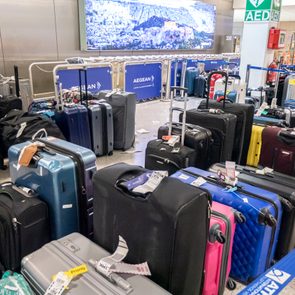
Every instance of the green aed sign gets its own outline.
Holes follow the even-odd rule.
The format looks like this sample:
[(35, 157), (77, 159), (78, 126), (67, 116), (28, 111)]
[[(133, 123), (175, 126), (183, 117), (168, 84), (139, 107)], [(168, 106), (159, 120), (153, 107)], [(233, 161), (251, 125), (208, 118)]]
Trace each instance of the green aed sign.
[(270, 21), (279, 22), (280, 17), (281, 5), (281, 0), (247, 0), (246, 8), (245, 21), (245, 22)]

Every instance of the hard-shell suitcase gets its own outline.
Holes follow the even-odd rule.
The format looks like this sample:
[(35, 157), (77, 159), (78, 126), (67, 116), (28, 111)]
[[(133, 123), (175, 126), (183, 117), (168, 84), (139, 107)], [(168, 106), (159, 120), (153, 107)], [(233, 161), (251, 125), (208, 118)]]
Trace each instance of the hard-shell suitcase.
[(204, 285), (202, 294), (207, 295), (218, 294), (222, 295), (224, 292), (226, 284), (232, 289), (236, 286), (232, 280), (228, 280), (231, 267), (232, 253), (232, 249), (236, 225), (236, 214), (238, 220), (242, 221), (243, 216), (238, 216), (240, 213), (232, 209), (232, 208), (216, 202), (212, 202), (210, 223), (209, 234), (209, 238), (207, 243), (204, 270), (205, 275), (204, 278)]
[(196, 68), (192, 67), (188, 67), (186, 70), (185, 77), (185, 87), (188, 89), (187, 92), (189, 96), (194, 95), (194, 83), (195, 79), (199, 74), (199, 70)]
[(86, 235), (91, 237), (93, 232), (93, 195), (92, 176), (96, 169), (96, 155), (90, 150), (82, 147), (53, 137), (43, 138), (37, 140), (46, 146), (37, 153), (29, 167), (18, 167), (18, 159), (21, 152), (24, 147), (32, 142), (27, 142), (12, 146), (9, 150), (9, 161), (11, 178), (16, 184), (26, 186), (32, 188), (39, 194), (40, 198), (48, 204), (51, 224), (52, 239), (59, 238), (75, 231), (78, 231)]
[(111, 155), (113, 151), (113, 144), (114, 140), (113, 131), (114, 131), (113, 126), (113, 114), (111, 105), (106, 102), (100, 101), (98, 103), (94, 102), (95, 103), (88, 102), (88, 109), (89, 119), (92, 137), (92, 149), (97, 156), (107, 155)]
[[(290, 176), (276, 172), (268, 172), (261, 175), (261, 171), (257, 171), (257, 169), (245, 166), (236, 165), (236, 169), (239, 173), (238, 177), (240, 181), (242, 181), (278, 194), (281, 198), (281, 202), (283, 211), (281, 225), (275, 257), (276, 260), (279, 260), (295, 247), (295, 187), (294, 178)], [(224, 165), (220, 164), (215, 164), (209, 169), (215, 172), (219, 170), (224, 169)]]
[[(222, 108), (225, 113), (233, 114), (237, 116), (237, 121), (235, 130), (233, 151), (232, 156), (232, 160), (236, 161), (237, 163), (241, 163), (246, 164), (248, 150), (250, 142), (251, 134), (251, 129), (253, 122), (254, 111), (254, 107), (251, 105), (242, 104), (225, 102), (224, 106), (221, 105), (221, 103), (214, 101), (209, 101), (208, 107), (214, 109)], [(203, 100), (199, 107), (201, 109), (206, 108), (206, 104)]]
[(286, 120), (282, 119), (273, 118), (260, 116), (254, 116), (253, 121), (254, 125), (255, 124), (267, 126), (278, 126), (283, 127), (287, 126), (287, 124)]
[(98, 96), (100, 99), (104, 99), (112, 106), (113, 112), (113, 116), (114, 124), (113, 122), (114, 132), (114, 149), (126, 150), (132, 147), (134, 143), (135, 139), (135, 123), (136, 101), (136, 97), (135, 93), (123, 92), (101, 91)]
[(204, 171), (197, 168), (188, 168), (178, 172), (172, 176), (186, 183), (195, 184), (197, 179), (203, 179), (206, 181), (199, 187), (211, 193), (213, 200), (232, 207), (242, 213), (245, 217), (246, 221), (237, 225), (234, 240), (232, 260), (231, 277), (244, 283), (250, 282), (266, 270), (271, 265), (276, 247), (281, 221), (282, 210), (280, 200), (277, 194), (262, 189), (239, 181), (234, 189), (226, 184), (222, 182), (216, 173)]
[[(148, 142), (146, 150), (145, 159), (145, 168), (152, 170), (164, 170), (168, 171), (169, 175), (172, 174), (178, 170), (185, 167), (194, 166), (197, 164), (198, 149), (188, 147), (184, 145), (185, 139), (185, 135), (186, 125), (184, 122), (183, 126), (181, 123), (181, 144), (177, 143), (173, 146), (169, 145), (167, 141), (160, 139), (153, 140)], [(186, 88), (176, 87), (171, 87), (171, 95), (169, 115), (169, 122), (168, 133), (169, 137), (172, 133), (173, 125), (172, 120), (174, 110), (180, 111), (178, 108), (174, 109), (173, 106), (173, 96), (175, 92), (179, 90), (185, 92), (184, 101), (184, 112), (186, 112), (187, 98), (187, 93)]]
[(55, 121), (63, 133), (66, 139), (70, 142), (81, 146), (86, 148), (91, 149), (91, 141), (90, 128), (88, 116), (88, 111), (86, 107), (82, 105), (73, 104), (69, 105), (65, 105), (63, 111), (57, 111), (55, 114)]
[(171, 293), (180, 295), (189, 294), (200, 294), (202, 282), (205, 251), (209, 224), (209, 208), (211, 201), (208, 193), (169, 177), (164, 178), (153, 192), (144, 195), (135, 193), (127, 189), (122, 185), (122, 181), (135, 180), (149, 171), (143, 168), (120, 163), (97, 171), (93, 179), (94, 183), (94, 241), (110, 252), (114, 252), (115, 242), (119, 233), (127, 242), (130, 250), (126, 258), (126, 262), (137, 263), (144, 261), (148, 262), (152, 275), (151, 279)]
[(207, 82), (205, 77), (203, 76), (199, 76), (195, 78), (194, 83), (194, 96), (200, 98), (204, 98), (207, 94), (206, 88), (206, 84)]
[(47, 205), (39, 199), (37, 195), (31, 194), (24, 188), (18, 187), (10, 183), (4, 183), (0, 185), (0, 265), (2, 264), (5, 270), (18, 271), (21, 265), (21, 259), (39, 248), (50, 240), (50, 233), (48, 211)]
[(262, 145), (260, 159), (259, 164), (265, 167), (273, 168), (275, 171), (290, 175), (295, 177), (295, 140), (294, 129), (287, 129), (274, 126), (268, 126), (263, 130), (262, 137)]
[[(74, 279), (69, 285), (66, 293), (70, 295), (79, 295), (83, 294), (88, 295), (102, 294), (109, 295), (127, 295), (125, 294), (144, 295), (152, 294), (159, 295), (164, 295), (169, 293), (146, 278), (138, 275), (118, 274), (122, 280), (126, 280), (125, 284), (131, 286), (128, 292), (96, 271), (89, 261), (92, 260), (99, 260), (110, 255), (108, 252), (85, 237), (77, 233), (73, 233), (58, 240), (53, 241), (47, 244), (40, 249), (29, 255), (22, 260), (22, 273), (31, 286), (36, 295), (43, 295), (52, 281), (52, 277), (59, 272), (64, 271), (86, 264), (88, 271)], [(118, 238), (113, 243), (117, 243)]]
[(295, 99), (295, 74), (290, 74), (292, 75), (287, 76), (284, 83), (283, 93), (282, 100), (283, 102), (290, 99)]
[[(211, 130), (196, 125), (186, 124), (185, 136), (184, 145), (197, 151), (195, 167), (198, 167), (204, 169), (208, 169), (208, 158), (211, 151), (211, 147), (213, 142)], [(163, 136), (167, 136), (169, 132), (169, 124), (167, 123), (159, 128), (158, 133), (158, 139), (162, 139)], [(172, 135), (181, 135), (182, 125), (181, 123), (176, 123), (172, 122)]]
[(266, 127), (258, 125), (253, 125), (252, 128), (252, 133), (249, 147), (248, 152), (247, 161), (247, 165), (255, 167), (259, 166), (258, 165), (261, 151), (262, 143), (262, 135), (263, 129)]
[(269, 108), (264, 110), (261, 115), (263, 117), (271, 118), (272, 119), (285, 120), (287, 126), (292, 128), (295, 127), (295, 111), (290, 108), (281, 108), (275, 107), (277, 108)]

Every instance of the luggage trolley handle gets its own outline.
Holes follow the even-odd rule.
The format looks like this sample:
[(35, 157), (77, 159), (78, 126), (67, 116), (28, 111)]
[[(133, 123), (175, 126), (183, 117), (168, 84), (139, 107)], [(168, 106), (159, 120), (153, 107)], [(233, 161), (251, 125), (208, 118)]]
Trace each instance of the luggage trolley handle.
[(83, 98), (82, 83), (82, 71), (84, 74), (85, 90), (85, 94), (86, 100), (85, 98), (87, 108), (88, 106), (88, 84), (87, 73), (87, 69), (79, 69), (79, 83), (80, 99), (80, 104), (84, 103), (83, 102)]
[[(169, 131), (168, 133), (170, 137), (172, 133), (173, 110), (174, 111), (183, 111), (182, 127), (181, 138), (181, 145), (184, 146), (185, 132), (186, 126), (185, 128), (186, 120), (187, 100), (187, 88), (184, 87), (174, 86), (170, 88), (171, 92), (170, 106), (169, 115)], [(184, 109), (173, 107), (173, 102), (175, 93), (177, 90), (182, 91), (184, 94)]]
[[(210, 73), (209, 72), (208, 79), (208, 90), (210, 90), (210, 83), (213, 75), (218, 74), (222, 76), (222, 78), (225, 78), (224, 96), (223, 105), (223, 109), (225, 109), (226, 97), (227, 88), (228, 80), (228, 74), (226, 72), (222, 71), (214, 71)], [(210, 108), (209, 107), (209, 94), (206, 101), (206, 109)]]

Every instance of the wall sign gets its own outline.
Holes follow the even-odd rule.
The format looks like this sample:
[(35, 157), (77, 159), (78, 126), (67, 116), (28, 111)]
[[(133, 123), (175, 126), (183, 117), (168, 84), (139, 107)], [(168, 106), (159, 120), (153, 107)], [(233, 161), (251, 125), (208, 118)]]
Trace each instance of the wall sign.
[(270, 21), (279, 22), (280, 18), (281, 4), (281, 0), (247, 0), (246, 6), (245, 21), (246, 22), (253, 22)]

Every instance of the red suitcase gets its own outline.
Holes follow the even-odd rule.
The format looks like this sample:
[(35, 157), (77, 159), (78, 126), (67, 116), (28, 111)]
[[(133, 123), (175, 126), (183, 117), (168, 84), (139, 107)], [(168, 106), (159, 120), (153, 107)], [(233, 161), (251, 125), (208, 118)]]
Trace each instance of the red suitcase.
[(259, 164), (265, 167), (271, 168), (278, 172), (279, 172), (293, 176), (295, 176), (295, 129), (290, 129), (273, 126), (268, 126), (263, 130), (262, 137), (262, 145), (260, 159)]

